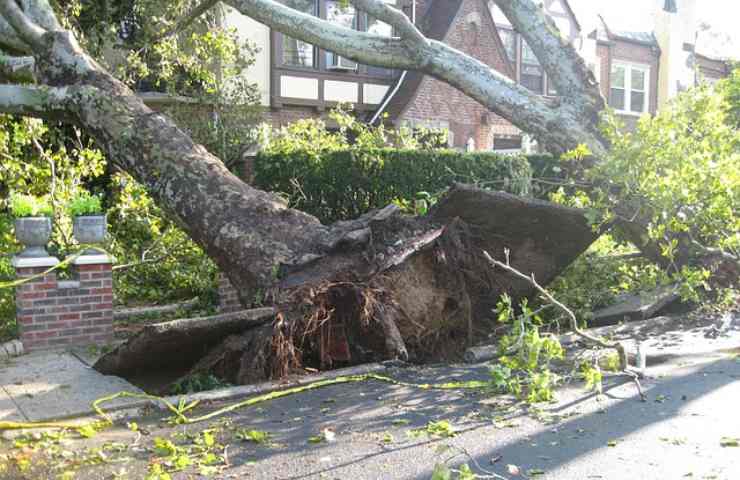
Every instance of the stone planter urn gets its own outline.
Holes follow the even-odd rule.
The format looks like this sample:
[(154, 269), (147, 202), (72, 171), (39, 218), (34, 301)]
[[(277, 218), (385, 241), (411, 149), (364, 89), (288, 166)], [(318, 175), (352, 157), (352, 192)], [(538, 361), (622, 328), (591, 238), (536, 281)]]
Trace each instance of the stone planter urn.
[(24, 217), (15, 219), (15, 233), (17, 240), (27, 248), (17, 256), (26, 258), (45, 257), (49, 256), (45, 248), (50, 239), (52, 228), (52, 221), (50, 217), (42, 216), (37, 217)]
[[(74, 217), (73, 222), (73, 235), (78, 243), (87, 245), (103, 243), (107, 234), (107, 218), (104, 213), (99, 215), (87, 215)], [(87, 249), (83, 254), (100, 254), (100, 252), (92, 249)]]

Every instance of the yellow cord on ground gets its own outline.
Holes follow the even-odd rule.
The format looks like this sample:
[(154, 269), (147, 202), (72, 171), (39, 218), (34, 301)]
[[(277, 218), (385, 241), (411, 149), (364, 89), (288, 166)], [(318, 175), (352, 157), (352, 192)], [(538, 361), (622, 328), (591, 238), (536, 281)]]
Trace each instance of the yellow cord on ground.
[[(416, 384), (400, 381), (387, 376), (370, 373), (368, 374), (341, 376), (304, 385), (259, 395), (239, 402), (198, 417), (189, 417), (184, 414), (198, 405), (198, 400), (187, 404), (181, 402), (177, 406), (161, 397), (124, 391), (95, 400), (92, 405), (93, 410), (108, 426), (113, 424), (112, 418), (102, 409), (101, 405), (119, 398), (132, 398), (143, 399), (162, 403), (173, 413), (176, 423), (183, 424), (191, 424), (206, 421), (236, 410), (264, 402), (292, 395), (333, 385), (373, 380), (396, 385), (422, 389), (452, 390), (463, 389), (480, 389), (489, 386), (490, 382), (482, 381), (454, 382), (435, 384)], [(60, 428), (75, 429), (84, 428), (85, 424), (80, 425), (63, 422), (0, 422), (0, 430), (15, 430), (41, 428)], [(86, 425), (95, 425), (95, 421)]]

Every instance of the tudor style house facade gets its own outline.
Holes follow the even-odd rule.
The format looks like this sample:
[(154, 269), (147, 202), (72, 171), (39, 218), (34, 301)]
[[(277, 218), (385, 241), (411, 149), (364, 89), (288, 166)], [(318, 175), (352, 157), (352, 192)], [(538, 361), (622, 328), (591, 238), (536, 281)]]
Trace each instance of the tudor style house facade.
[[(520, 130), (451, 86), (422, 74), (363, 65), (274, 31), (234, 11), (227, 10), (226, 21), (259, 47), (256, 62), (247, 76), (260, 87), (266, 121), (277, 127), (300, 118), (325, 116), (327, 110), (340, 103), (351, 103), (359, 116), (369, 122), (385, 121), (397, 126), (444, 128), (448, 130), (450, 146), (461, 149), (510, 151), (528, 147), (530, 143)], [(704, 54), (697, 49), (696, 0), (645, 0), (654, 3), (654, 24), (651, 31), (624, 31), (610, 28), (609, 18), (578, 16), (567, 0), (543, 0), (543, 7), (593, 71), (609, 104), (628, 125), (645, 113), (653, 114), (678, 92), (693, 85), (702, 78), (713, 81), (729, 74), (729, 63)], [(413, 19), (427, 37), (441, 41), (478, 59), (532, 91), (545, 96), (558, 96), (532, 51), (491, 0), (397, 0), (386, 0), (394, 3)], [(289, 6), (349, 28), (389, 36), (393, 33), (389, 26), (351, 7), (342, 6), (339, 0), (285, 0)]]

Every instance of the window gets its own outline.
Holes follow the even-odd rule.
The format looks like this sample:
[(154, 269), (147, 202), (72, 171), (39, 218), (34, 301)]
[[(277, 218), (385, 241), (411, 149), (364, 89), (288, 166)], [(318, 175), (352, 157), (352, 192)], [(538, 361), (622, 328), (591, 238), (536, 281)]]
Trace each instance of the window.
[(522, 56), (521, 75), (520, 82), (523, 86), (536, 93), (542, 94), (544, 89), (544, 71), (534, 53), (526, 43), (522, 43)]
[[(354, 61), (332, 52), (323, 50), (311, 44), (283, 35), (278, 34), (276, 57), (276, 62), (282, 66), (350, 73), (357, 72), (376, 77), (391, 77), (395, 73), (393, 69), (369, 66), (360, 66)], [(343, 0), (280, 0), (285, 5), (304, 13), (317, 16), (342, 27), (354, 30), (366, 31), (372, 34), (384, 36), (393, 36), (393, 30), (391, 26), (374, 18), (363, 12), (359, 11)], [(383, 0), (387, 3), (395, 5), (395, 0)]]
[(511, 30), (500, 28), (499, 30), (499, 34), (502, 41), (508, 58), (512, 62), (515, 66), (517, 62), (517, 43), (516, 34)]
[[(357, 13), (354, 7), (350, 5), (344, 5), (338, 0), (326, 0), (326, 17), (327, 21), (337, 24), (345, 28), (352, 29), (358, 29), (359, 25)], [(346, 59), (332, 52), (326, 52), (326, 64), (328, 69), (345, 70), (357, 70), (357, 63), (351, 60)]]
[[(389, 24), (382, 22), (368, 15), (365, 15), (366, 23), (366, 32), (380, 36), (391, 37), (393, 34), (393, 29)], [(394, 70), (392, 69), (367, 65), (366, 67), (368, 75), (379, 76), (393, 76)]]
[(648, 105), (649, 101), (648, 92), (649, 70), (648, 66), (643, 66), (624, 64), (613, 64), (610, 76), (610, 84), (609, 105), (619, 112), (631, 114), (640, 114), (648, 111)]
[[(283, 34), (282, 41), (282, 64), (295, 67), (311, 68), (315, 68), (316, 64), (316, 58), (313, 45), (293, 38)], [(316, 0), (290, 0), (285, 2), (287, 6), (308, 14), (317, 15), (317, 5)]]

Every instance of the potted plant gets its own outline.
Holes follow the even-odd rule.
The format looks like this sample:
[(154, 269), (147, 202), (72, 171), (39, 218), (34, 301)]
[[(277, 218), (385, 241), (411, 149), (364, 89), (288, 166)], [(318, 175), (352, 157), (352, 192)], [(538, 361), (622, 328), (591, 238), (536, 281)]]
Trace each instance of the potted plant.
[(45, 247), (50, 238), (52, 229), (52, 218), (53, 211), (48, 199), (35, 197), (31, 195), (14, 194), (11, 198), (10, 207), (15, 220), (15, 233), (17, 240), (25, 246), (25, 250), (18, 255), (22, 257), (46, 257), (48, 254)]
[[(101, 201), (99, 197), (84, 193), (73, 198), (68, 205), (69, 214), (73, 217), (73, 234), (78, 243), (87, 245), (92, 244), (98, 244), (104, 242), (107, 232), (107, 218), (103, 211)], [(89, 250), (84, 253), (98, 253), (93, 250)]]

